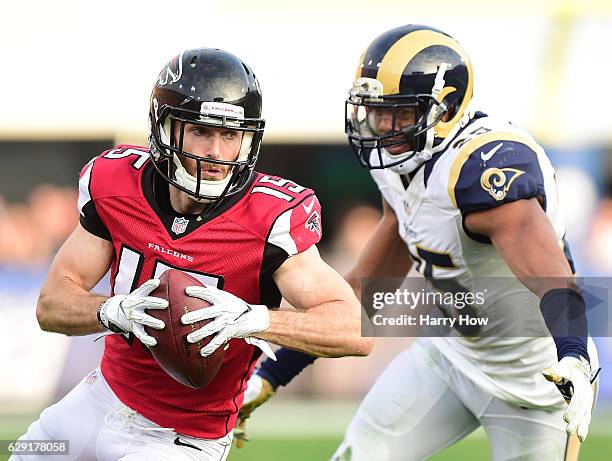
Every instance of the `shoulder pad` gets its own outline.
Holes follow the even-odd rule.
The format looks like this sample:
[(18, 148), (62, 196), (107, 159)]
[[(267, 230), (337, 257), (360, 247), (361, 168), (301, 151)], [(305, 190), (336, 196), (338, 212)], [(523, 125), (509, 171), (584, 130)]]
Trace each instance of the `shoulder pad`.
[(545, 155), (544, 151), (532, 138), (527, 135), (509, 130), (505, 132), (501, 131), (492, 131), (484, 133), (467, 140), (465, 144), (459, 148), (451, 165), (448, 186), (448, 191), (452, 204), (463, 213), (491, 208), (512, 201), (537, 197), (545, 197), (544, 177), (541, 164)]
[(140, 194), (140, 178), (144, 167), (149, 159), (149, 152), (147, 148), (136, 146), (124, 145), (120, 145), (115, 148), (105, 152), (95, 159), (90, 174), (90, 189), (92, 194), (92, 198), (97, 199), (112, 196), (132, 196)]
[(247, 227), (266, 241), (283, 249), (289, 255), (293, 255), (303, 251), (320, 240), (322, 235), (321, 210), (320, 204), (313, 190), (299, 185), (292, 181), (272, 175), (258, 174), (248, 193), (248, 197), (241, 207), (237, 208), (231, 213), (232, 219), (241, 221), (243, 226)]
[(254, 182), (251, 193), (262, 193), (266, 195), (274, 196), (287, 202), (288, 203), (302, 199), (314, 193), (312, 190), (302, 186), (290, 180), (282, 178), (277, 176), (258, 173), (257, 177)]

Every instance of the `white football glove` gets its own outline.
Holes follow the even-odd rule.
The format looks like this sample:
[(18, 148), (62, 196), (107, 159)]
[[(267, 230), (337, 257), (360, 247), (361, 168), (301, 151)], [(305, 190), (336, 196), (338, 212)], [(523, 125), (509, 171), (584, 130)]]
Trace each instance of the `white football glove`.
[(266, 330), (270, 324), (268, 308), (263, 305), (251, 305), (231, 293), (209, 286), (188, 286), (185, 294), (210, 302), (211, 306), (193, 311), (183, 315), (181, 319), (183, 324), (189, 324), (209, 319), (214, 319), (201, 328), (191, 333), (187, 337), (188, 342), (196, 343), (205, 337), (217, 333), (208, 344), (199, 351), (203, 357), (211, 354), (219, 347), (223, 345), (233, 338), (244, 338), (246, 342), (258, 347), (268, 356), (276, 360), (276, 357), (268, 343), (264, 340), (252, 337), (250, 335)]
[(588, 435), (588, 429), (591, 419), (591, 413), (594, 401), (594, 391), (591, 382), (591, 372), (590, 365), (587, 360), (583, 358), (579, 359), (574, 357), (564, 357), (557, 363), (551, 367), (541, 371), (546, 379), (556, 384), (565, 399), (571, 399), (563, 417), (567, 425), (566, 431), (570, 435), (577, 431), (578, 438), (582, 443)]
[(146, 314), (145, 309), (164, 309), (168, 307), (168, 301), (160, 298), (147, 296), (160, 285), (159, 279), (152, 279), (145, 282), (138, 288), (128, 295), (116, 295), (105, 300), (98, 309), (98, 319), (105, 328), (115, 333), (126, 334), (131, 332), (146, 346), (151, 347), (157, 344), (156, 340), (145, 332), (144, 326), (162, 330), (165, 326), (163, 321)]

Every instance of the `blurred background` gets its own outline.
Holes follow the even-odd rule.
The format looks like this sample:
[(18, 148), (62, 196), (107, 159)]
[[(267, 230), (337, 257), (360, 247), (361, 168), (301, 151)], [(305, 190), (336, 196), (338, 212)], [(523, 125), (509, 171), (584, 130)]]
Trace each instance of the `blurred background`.
[[(266, 129), (258, 170), (291, 178), (316, 190), (323, 205), (324, 238), (320, 247), (325, 259), (342, 273), (351, 266), (380, 216), (379, 197), (367, 171), (359, 168), (344, 137), (344, 103), (360, 54), (374, 37), (390, 28), (413, 22), (437, 27), (456, 37), (471, 57), (475, 72), (476, 108), (510, 120), (531, 132), (544, 146), (556, 167), (568, 235), (580, 275), (609, 277), (612, 267), (612, 96), (608, 87), (612, 67), (612, 5), (609, 1), (520, 0), (491, 2), (439, 0), (431, 6), (409, 1), (317, 0), (290, 3), (274, 0), (194, 1), (169, 2), (161, 0), (86, 2), (76, 0), (24, 1), (3, 6), (0, 34), (3, 61), (0, 94), (0, 365), (0, 438), (16, 438), (44, 407), (60, 398), (99, 361), (103, 344), (92, 337), (71, 338), (39, 331), (35, 318), (36, 299), (53, 255), (77, 223), (76, 203), (78, 174), (83, 165), (94, 156), (118, 143), (146, 144), (148, 97), (160, 67), (182, 49), (203, 46), (223, 48), (240, 56), (253, 67), (263, 88)], [(281, 451), (307, 453), (303, 459), (328, 459), (359, 401), (387, 363), (411, 342), (407, 339), (380, 339), (369, 359), (319, 360), (251, 420), (252, 446), (229, 459), (290, 459)], [(612, 449), (612, 383), (608, 371), (612, 366), (612, 341), (597, 337), (603, 373), (591, 441), (586, 443), (583, 459), (607, 459)], [(463, 444), (469, 459), (488, 459), (485, 438), (478, 434)], [(441, 456), (435, 459), (462, 459), (461, 448)], [(98, 290), (109, 289), (104, 281)]]

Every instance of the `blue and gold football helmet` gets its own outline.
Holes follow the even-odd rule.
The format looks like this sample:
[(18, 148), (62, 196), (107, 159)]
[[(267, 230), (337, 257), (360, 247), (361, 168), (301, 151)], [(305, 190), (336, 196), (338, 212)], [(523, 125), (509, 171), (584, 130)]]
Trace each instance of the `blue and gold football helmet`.
[(458, 42), (444, 32), (423, 25), (406, 25), (385, 32), (374, 40), (362, 55), (350, 95), (345, 104), (345, 130), (350, 144), (362, 165), (371, 169), (390, 168), (401, 173), (411, 172), (419, 164), (431, 157), (432, 151), (450, 135), (467, 113), (473, 92), (473, 75), (470, 60)]

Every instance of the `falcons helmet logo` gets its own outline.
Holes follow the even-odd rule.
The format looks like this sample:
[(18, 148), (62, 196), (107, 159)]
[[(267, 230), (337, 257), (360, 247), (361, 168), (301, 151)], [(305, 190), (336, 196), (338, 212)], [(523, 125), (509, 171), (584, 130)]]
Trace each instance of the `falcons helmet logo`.
[(163, 86), (177, 82), (181, 78), (182, 74), (182, 64), (184, 51), (179, 55), (174, 57), (167, 67), (164, 68), (160, 73), (157, 81), (157, 85)]

